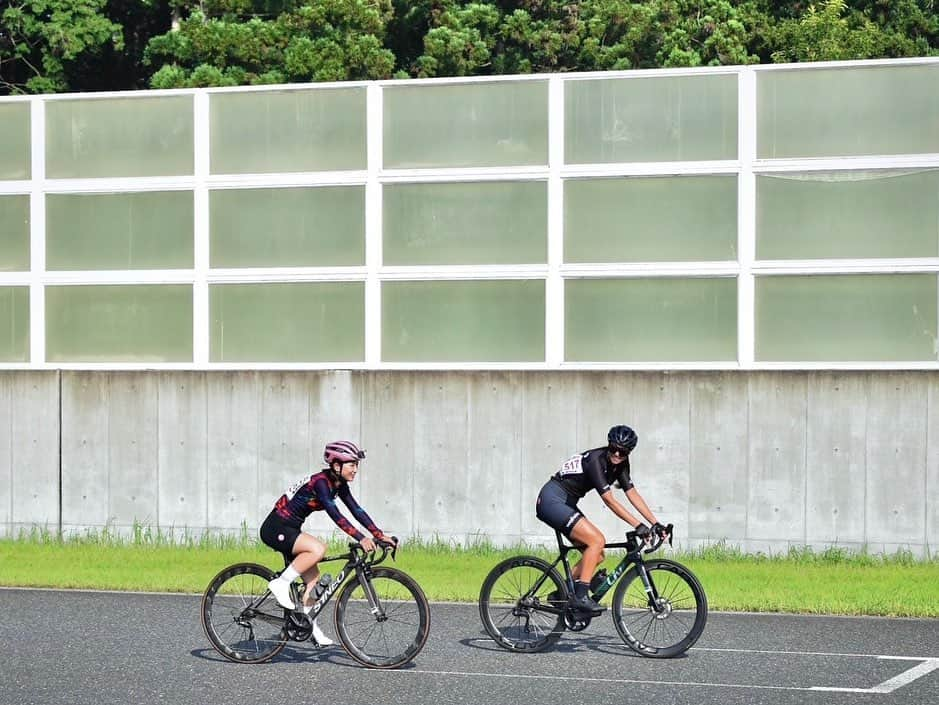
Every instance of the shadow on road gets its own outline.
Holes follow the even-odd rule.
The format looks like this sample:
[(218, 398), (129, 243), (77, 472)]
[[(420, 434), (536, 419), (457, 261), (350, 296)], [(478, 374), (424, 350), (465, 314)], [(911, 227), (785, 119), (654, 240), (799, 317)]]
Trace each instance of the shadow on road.
[[(288, 644), (281, 652), (265, 664), (287, 663), (294, 664), (304, 664), (327, 663), (343, 667), (359, 669), (365, 668), (347, 655), (341, 646), (337, 644), (325, 647), (320, 647), (312, 644), (303, 646)], [(190, 650), (190, 655), (200, 660), (233, 665), (243, 665), (225, 658), (211, 647)], [(396, 669), (405, 671), (415, 667), (411, 662)]]
[[(605, 635), (593, 635), (581, 633), (567, 634), (545, 650), (546, 653), (575, 653), (588, 651), (605, 654), (641, 658), (645, 658), (630, 649), (618, 638)], [(484, 651), (502, 653), (509, 651), (500, 647), (483, 632), (478, 636), (459, 640), (460, 644), (468, 648)], [(687, 657), (687, 654), (682, 654), (673, 660), (679, 660)]]

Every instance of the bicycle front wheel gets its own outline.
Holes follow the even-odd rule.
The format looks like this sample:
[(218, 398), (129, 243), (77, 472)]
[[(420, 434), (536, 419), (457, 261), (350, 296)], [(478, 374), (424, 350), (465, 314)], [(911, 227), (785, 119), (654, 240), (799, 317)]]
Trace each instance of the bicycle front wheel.
[(287, 641), (285, 626), (285, 612), (268, 590), (267, 582), (274, 577), (274, 573), (263, 565), (245, 563), (231, 566), (221, 571), (209, 584), (203, 596), (201, 606), (201, 622), (206, 635), (215, 649), (226, 658), (232, 661), (244, 663), (259, 663), (269, 660), (282, 651)]
[(635, 565), (620, 581), (612, 599), (612, 614), (616, 630), (627, 645), (641, 655), (654, 658), (670, 658), (684, 653), (697, 641), (704, 629), (707, 618), (707, 601), (703, 588), (692, 572), (680, 564), (665, 558), (645, 563), (646, 571), (658, 597), (654, 607)]
[(428, 637), (430, 625), (430, 608), (422, 589), (410, 576), (399, 570), (387, 567), (372, 568), (367, 584), (363, 585), (361, 578), (354, 578), (346, 582), (339, 593), (334, 614), (336, 632), (347, 653), (360, 664), (373, 668), (392, 669), (407, 663), (421, 651)]
[[(523, 652), (535, 652), (543, 650), (558, 640), (565, 629), (563, 609), (568, 600), (568, 592), (558, 572), (544, 560), (533, 556), (520, 556), (503, 561), (492, 569), (482, 585), (479, 600), (480, 615), (485, 630), (498, 645), (508, 650)], [(552, 613), (544, 608), (557, 610)]]

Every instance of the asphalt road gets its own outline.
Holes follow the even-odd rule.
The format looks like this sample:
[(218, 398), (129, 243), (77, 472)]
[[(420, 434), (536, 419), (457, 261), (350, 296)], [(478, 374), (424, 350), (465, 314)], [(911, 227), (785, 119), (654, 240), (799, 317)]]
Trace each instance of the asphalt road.
[[(319, 649), (307, 643), (292, 643), (272, 662), (258, 666), (228, 663), (212, 650), (199, 625), (199, 596), (0, 589), (0, 705), (100, 705), (138, 703), (171, 703), (175, 705), (337, 703), (349, 705), (444, 705), (468, 703), (511, 705), (568, 705), (617, 703), (756, 705), (820, 704), (923, 705), (939, 703), (939, 621), (712, 613), (700, 642), (682, 658), (661, 661), (636, 657), (619, 641), (608, 615), (601, 616), (586, 632), (565, 634), (552, 652), (520, 656), (500, 650), (482, 631), (475, 605), (433, 604), (431, 638), (411, 665), (396, 671), (368, 670), (357, 665), (337, 646)], [(335, 637), (330, 615), (322, 624)]]

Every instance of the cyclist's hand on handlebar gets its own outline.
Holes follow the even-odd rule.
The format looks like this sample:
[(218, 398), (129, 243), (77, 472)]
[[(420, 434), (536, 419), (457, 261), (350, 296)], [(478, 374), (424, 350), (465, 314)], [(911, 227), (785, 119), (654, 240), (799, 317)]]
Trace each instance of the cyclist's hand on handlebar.
[(634, 528), (635, 535), (642, 541), (647, 542), (651, 536), (652, 532), (648, 526), (641, 523)]
[(651, 528), (652, 532), (664, 540), (669, 538), (670, 532), (669, 528), (657, 521)]
[(381, 534), (375, 537), (375, 541), (379, 544), (386, 547), (391, 548), (396, 548), (398, 543), (397, 537)]
[(369, 537), (364, 537), (359, 543), (363, 550), (369, 553), (375, 552), (376, 548), (375, 541)]

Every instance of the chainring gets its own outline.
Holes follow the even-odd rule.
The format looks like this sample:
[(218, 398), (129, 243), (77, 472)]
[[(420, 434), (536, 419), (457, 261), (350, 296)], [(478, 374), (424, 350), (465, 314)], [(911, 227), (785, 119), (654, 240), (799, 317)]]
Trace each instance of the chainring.
[(285, 624), (285, 629), (288, 637), (292, 640), (300, 642), (308, 640), (312, 635), (313, 628), (312, 623), (307, 614), (298, 614), (292, 611), (288, 617)]
[(571, 631), (576, 632), (582, 631), (588, 627), (592, 621), (592, 617), (580, 617), (579, 615), (575, 616), (571, 611), (567, 611), (564, 616), (564, 620), (566, 628)]

